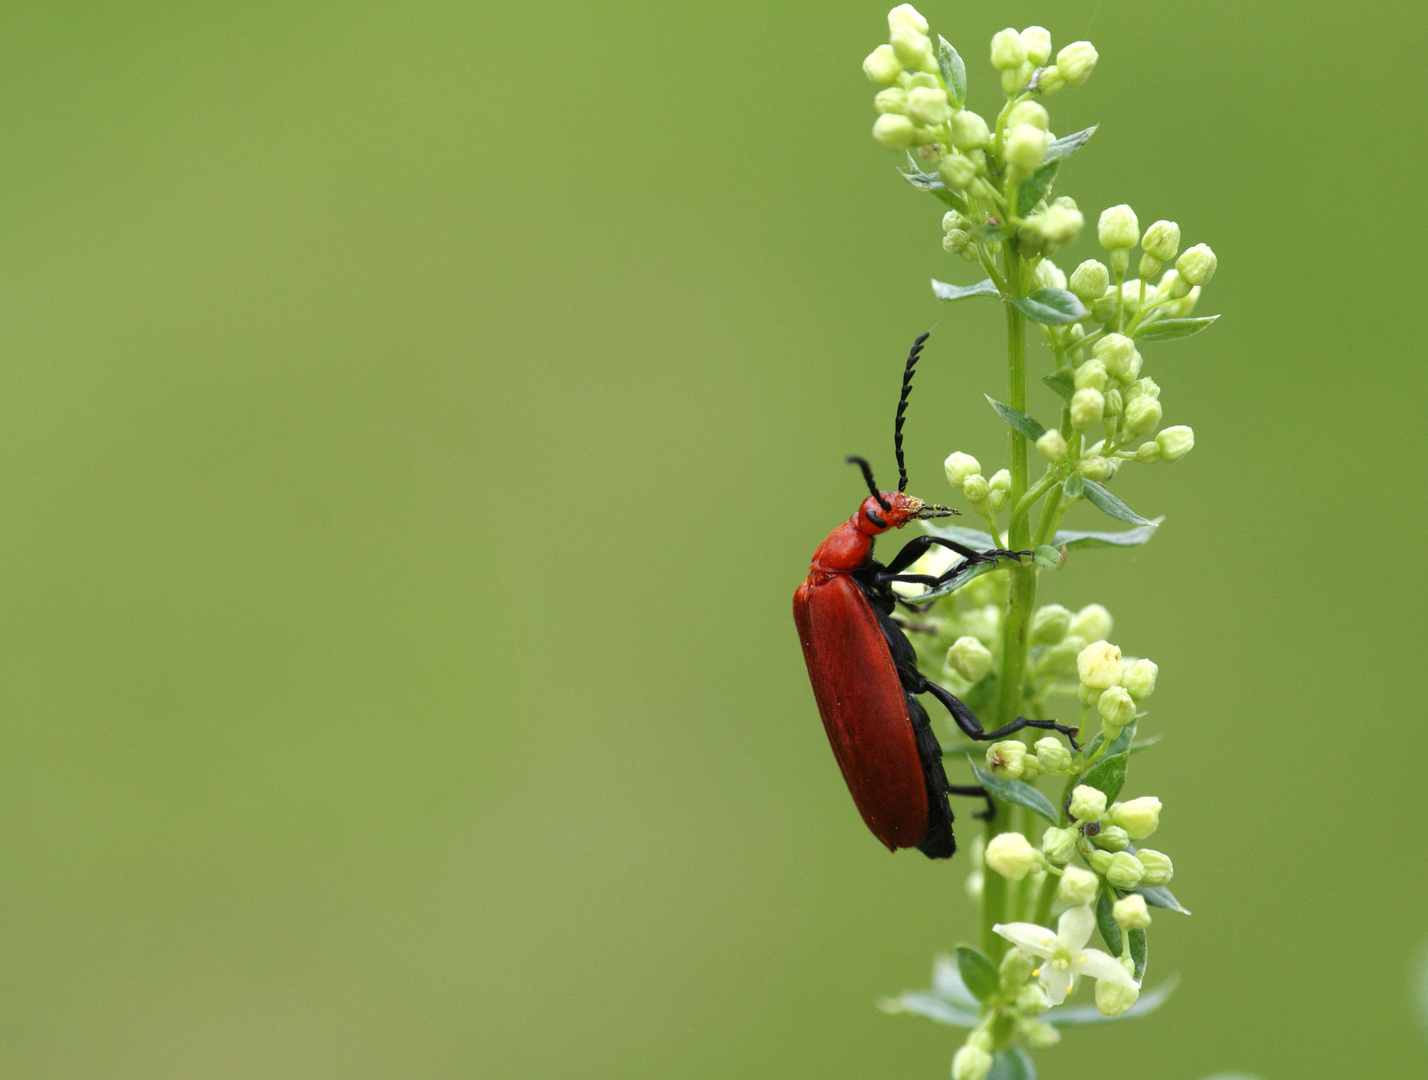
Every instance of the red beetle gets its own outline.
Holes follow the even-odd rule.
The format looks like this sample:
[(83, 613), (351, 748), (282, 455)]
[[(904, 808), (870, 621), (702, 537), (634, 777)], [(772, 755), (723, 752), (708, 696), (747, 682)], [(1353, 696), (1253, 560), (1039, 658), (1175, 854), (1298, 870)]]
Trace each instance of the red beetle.
[[(948, 794), (975, 795), (991, 799), (981, 787), (949, 786), (943, 766), (941, 746), (916, 695), (929, 692), (947, 708), (959, 728), (973, 740), (996, 740), (1031, 726), (1074, 735), (1076, 730), (1048, 720), (1018, 719), (988, 733), (970, 709), (949, 691), (927, 680), (917, 669), (914, 649), (892, 616), (898, 598), (890, 588), (894, 582), (912, 582), (936, 589), (977, 564), (1027, 554), (998, 550), (979, 552), (946, 538), (923, 535), (912, 540), (885, 566), (872, 558), (875, 537), (910, 521), (951, 516), (959, 511), (926, 503), (904, 493), (907, 482), (902, 445), (902, 427), (915, 364), (929, 334), (917, 338), (908, 358), (895, 423), (895, 449), (899, 472), (899, 491), (880, 493), (865, 459), (849, 457), (862, 471), (870, 493), (850, 519), (833, 530), (814, 554), (808, 579), (795, 592), (793, 612), (817, 704), (835, 755), (855, 803), (872, 833), (891, 850), (915, 846), (930, 858), (948, 858), (956, 851)], [(964, 559), (939, 577), (903, 572), (933, 545), (947, 547)]]

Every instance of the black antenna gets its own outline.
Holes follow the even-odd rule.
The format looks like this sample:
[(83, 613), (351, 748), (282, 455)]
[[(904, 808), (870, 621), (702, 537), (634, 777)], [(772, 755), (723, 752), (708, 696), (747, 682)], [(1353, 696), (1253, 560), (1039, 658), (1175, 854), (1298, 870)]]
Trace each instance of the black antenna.
[(872, 495), (884, 512), (891, 513), (891, 507), (883, 497), (876, 485), (870, 464), (863, 458), (855, 456), (851, 456), (846, 459), (846, 463), (859, 465), (866, 483)]
[(908, 482), (904, 459), (902, 436), (905, 411), (911, 390), (914, 368), (925, 342), (931, 334), (926, 331), (916, 339), (908, 358), (903, 378), (902, 389), (895, 420), (895, 451), (899, 472), (899, 482), (898, 491), (905, 492)]

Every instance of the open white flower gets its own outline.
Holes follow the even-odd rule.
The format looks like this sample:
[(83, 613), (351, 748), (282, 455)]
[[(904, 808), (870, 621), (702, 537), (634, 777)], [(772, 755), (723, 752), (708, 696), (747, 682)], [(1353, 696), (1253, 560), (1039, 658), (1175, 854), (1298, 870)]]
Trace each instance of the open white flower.
[(1085, 948), (1095, 926), (1095, 916), (1088, 906), (1069, 908), (1061, 917), (1056, 932), (1032, 923), (996, 924), (994, 931), (1024, 951), (1045, 961), (1033, 972), (1045, 989), (1051, 1005), (1060, 1005), (1072, 989), (1076, 978), (1084, 976), (1128, 987), (1139, 986), (1118, 960), (1101, 950)]

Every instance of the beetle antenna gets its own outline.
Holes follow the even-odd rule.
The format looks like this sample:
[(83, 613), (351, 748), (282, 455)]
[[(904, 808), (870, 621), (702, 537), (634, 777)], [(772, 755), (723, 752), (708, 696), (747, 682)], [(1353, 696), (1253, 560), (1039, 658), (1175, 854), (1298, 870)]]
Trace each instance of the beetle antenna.
[(872, 495), (884, 512), (891, 513), (891, 507), (879, 491), (875, 482), (870, 464), (863, 457), (851, 456), (846, 459), (846, 463), (859, 465), (866, 483)]
[(899, 474), (899, 482), (898, 491), (904, 492), (908, 483), (903, 450), (903, 429), (905, 412), (910, 394), (915, 365), (920, 355), (925, 342), (930, 335), (930, 331), (922, 334), (916, 339), (908, 357), (904, 373), (901, 393), (895, 417), (895, 451)]

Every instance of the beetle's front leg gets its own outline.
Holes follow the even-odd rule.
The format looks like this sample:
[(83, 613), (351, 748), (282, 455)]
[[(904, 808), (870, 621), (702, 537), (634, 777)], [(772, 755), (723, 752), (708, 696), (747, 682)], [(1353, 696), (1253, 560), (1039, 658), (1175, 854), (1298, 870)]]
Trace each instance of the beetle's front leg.
[(896, 575), (910, 566), (933, 546), (944, 547), (962, 556), (964, 561), (941, 576), (943, 581), (948, 580), (957, 572), (970, 564), (993, 562), (1003, 558), (1017, 559), (1032, 552), (1014, 552), (1001, 549), (995, 549), (979, 552), (958, 542), (941, 537), (922, 535), (910, 540), (888, 564), (879, 576), (880, 580), (892, 580), (891, 575)]

